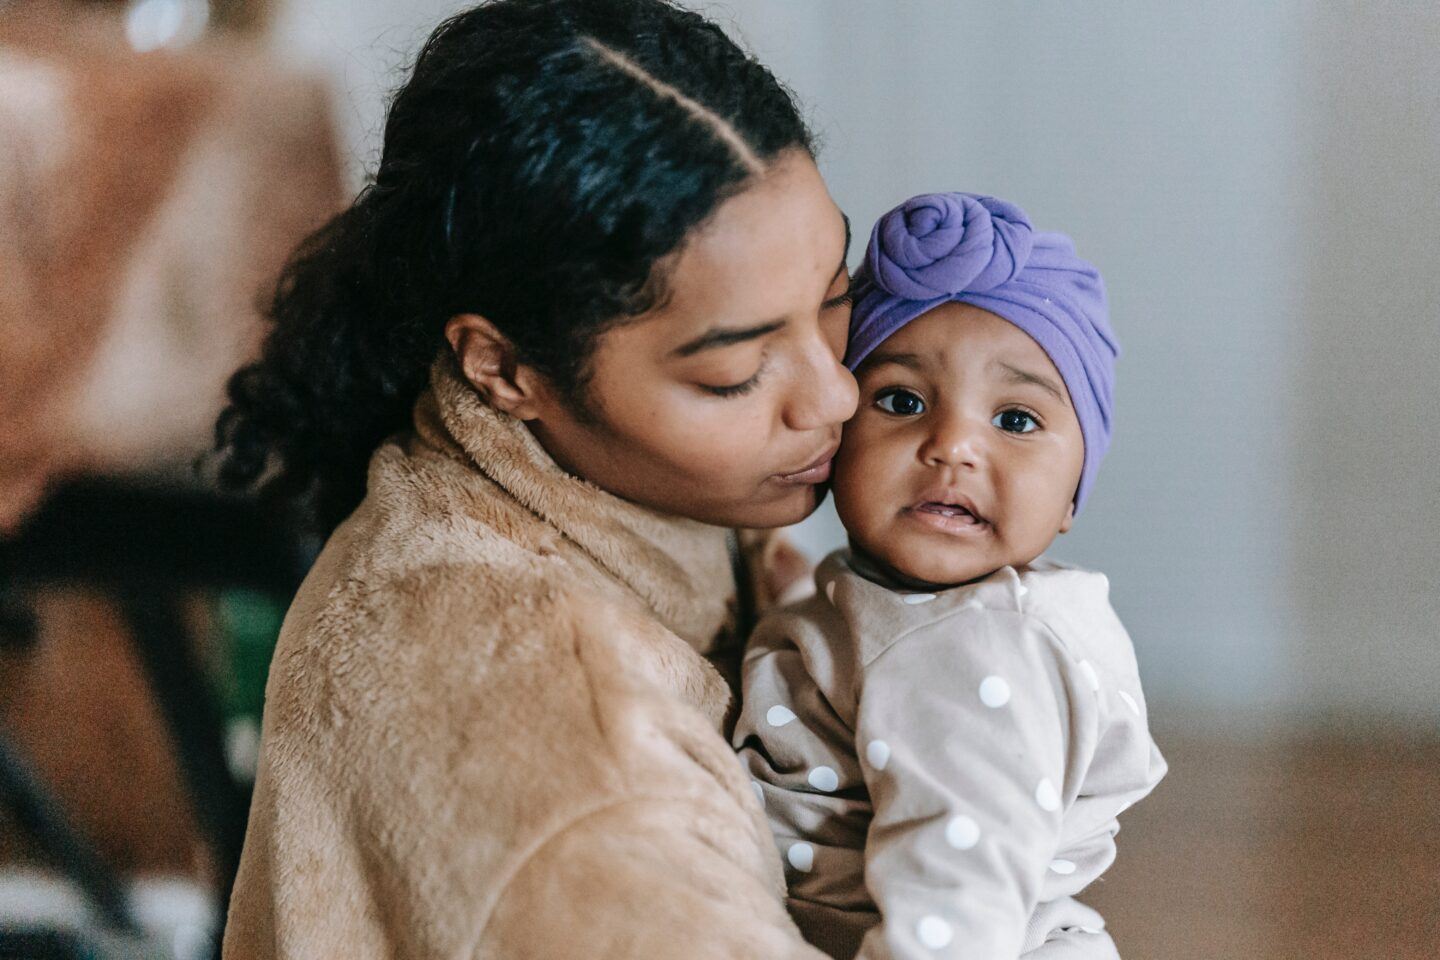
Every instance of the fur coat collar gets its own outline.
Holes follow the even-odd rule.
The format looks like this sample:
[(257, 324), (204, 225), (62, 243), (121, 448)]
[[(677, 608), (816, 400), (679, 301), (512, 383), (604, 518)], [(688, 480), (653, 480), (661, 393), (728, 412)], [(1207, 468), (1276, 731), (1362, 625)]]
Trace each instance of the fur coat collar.
[(707, 652), (727, 614), (728, 591), (715, 589), (732, 578), (725, 530), (691, 520), (660, 514), (619, 498), (560, 468), (523, 423), (485, 404), (464, 379), (448, 353), (433, 366), (432, 388), (417, 405), (416, 424), (420, 439), (465, 460), (527, 510), (576, 546), (613, 578), (627, 586), (665, 626), (703, 652)]

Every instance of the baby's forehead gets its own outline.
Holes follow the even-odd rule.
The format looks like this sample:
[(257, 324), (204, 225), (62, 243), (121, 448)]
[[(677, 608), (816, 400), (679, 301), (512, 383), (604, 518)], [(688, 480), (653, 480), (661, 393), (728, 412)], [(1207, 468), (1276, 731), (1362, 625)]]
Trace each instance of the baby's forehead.
[(856, 370), (857, 377), (879, 367), (895, 365), (937, 377), (971, 375), (983, 371), (1002, 379), (1013, 378), (1015, 370), (1027, 371), (1060, 381), (1060, 374), (1044, 349), (1021, 328), (992, 312), (971, 304), (951, 301), (940, 305), (918, 316), (895, 331), (869, 354)]

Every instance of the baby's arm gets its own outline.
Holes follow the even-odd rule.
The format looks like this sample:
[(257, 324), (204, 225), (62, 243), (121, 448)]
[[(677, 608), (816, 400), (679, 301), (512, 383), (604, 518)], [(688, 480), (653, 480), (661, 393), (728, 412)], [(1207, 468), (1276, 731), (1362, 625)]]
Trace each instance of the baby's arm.
[(866, 846), (866, 883), (884, 921), (866, 934), (859, 959), (981, 956), (1003, 960), (1020, 956), (1027, 926), (1056, 853), (1064, 809), (1076, 787), (1067, 773), (1074, 764), (1072, 726), (1080, 716), (1094, 717), (1091, 691), (1072, 684), (1061, 644), (1042, 623), (1021, 613), (972, 608), (901, 637), (865, 667), (856, 720), (856, 746), (874, 809)]

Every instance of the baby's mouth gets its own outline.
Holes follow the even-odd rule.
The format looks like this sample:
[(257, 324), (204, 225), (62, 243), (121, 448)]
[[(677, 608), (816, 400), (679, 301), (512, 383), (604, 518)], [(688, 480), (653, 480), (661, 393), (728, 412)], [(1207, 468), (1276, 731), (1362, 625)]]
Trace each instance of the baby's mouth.
[(985, 522), (964, 505), (927, 501), (916, 505), (913, 509), (917, 511), (941, 516), (976, 524)]
[(956, 536), (977, 535), (989, 528), (989, 522), (967, 503), (935, 500), (924, 500), (910, 507), (907, 511), (914, 520), (935, 531)]

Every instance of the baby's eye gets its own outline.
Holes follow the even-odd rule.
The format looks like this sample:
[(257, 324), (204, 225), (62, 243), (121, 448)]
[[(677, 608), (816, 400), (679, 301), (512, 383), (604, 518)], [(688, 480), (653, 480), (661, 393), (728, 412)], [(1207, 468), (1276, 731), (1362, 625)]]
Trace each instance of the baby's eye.
[(1010, 409), (998, 413), (992, 420), (992, 424), (1007, 432), (1025, 434), (1040, 428), (1038, 422), (1034, 416), (1022, 410), (1016, 409)]
[(924, 401), (916, 394), (910, 391), (902, 389), (891, 389), (882, 393), (875, 402), (877, 407), (889, 413), (900, 416), (913, 416), (924, 412), (925, 408)]

